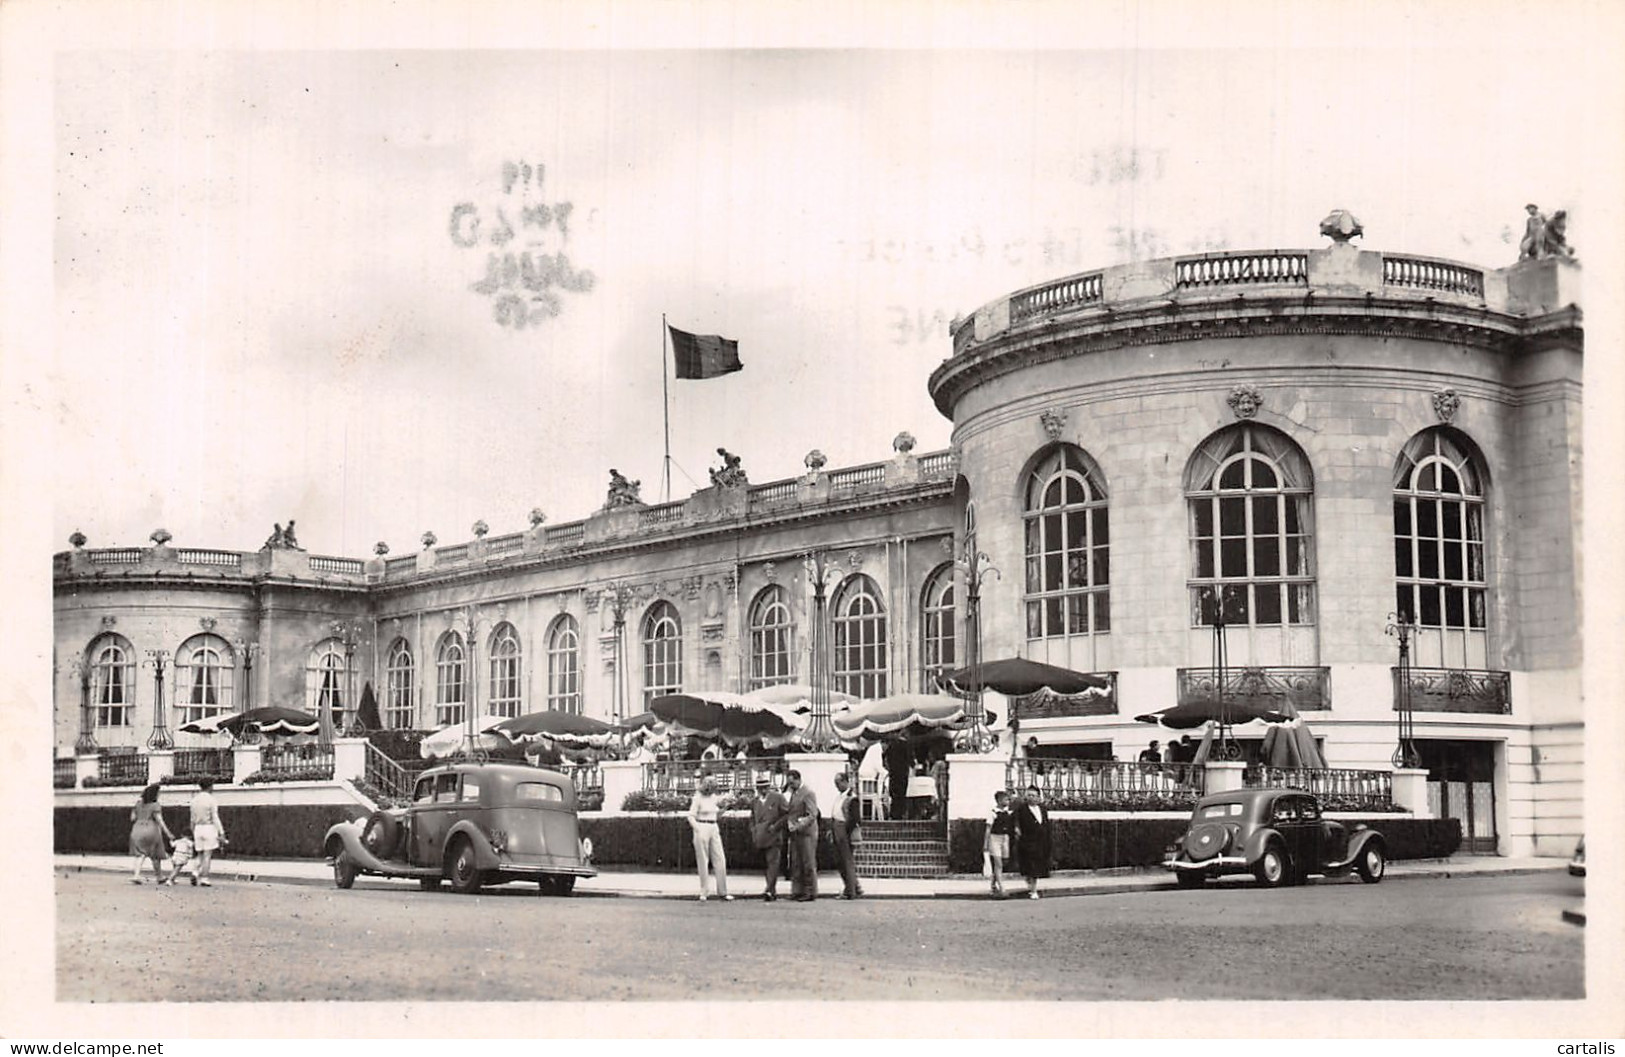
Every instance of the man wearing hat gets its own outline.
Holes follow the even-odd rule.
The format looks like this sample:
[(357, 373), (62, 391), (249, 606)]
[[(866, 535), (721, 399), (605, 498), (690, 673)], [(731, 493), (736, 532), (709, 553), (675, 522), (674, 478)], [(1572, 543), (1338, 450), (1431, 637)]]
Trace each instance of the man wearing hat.
[(756, 798), (751, 810), (751, 832), (754, 845), (764, 853), (766, 885), (763, 900), (769, 902), (777, 900), (776, 886), (781, 873), (781, 864), (784, 853), (788, 807), (785, 797), (773, 787), (769, 775), (763, 774), (756, 778)]

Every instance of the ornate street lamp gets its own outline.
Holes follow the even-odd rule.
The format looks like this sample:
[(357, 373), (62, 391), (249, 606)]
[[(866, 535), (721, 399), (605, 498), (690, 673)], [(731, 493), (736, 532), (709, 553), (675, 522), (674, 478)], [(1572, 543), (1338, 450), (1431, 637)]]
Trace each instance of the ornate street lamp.
[(1213, 630), (1212, 669), (1217, 700), (1218, 729), (1217, 744), (1212, 757), (1221, 760), (1236, 760), (1242, 757), (1241, 747), (1231, 736), (1231, 728), (1226, 700), (1227, 672), (1227, 650), (1225, 604), (1237, 588), (1233, 585), (1226, 585), (1218, 588), (1208, 587), (1202, 588), (1202, 597), (1212, 603), (1212, 618), (1210, 622)]
[(350, 722), (344, 726), (344, 733), (348, 736), (361, 736), (364, 732), (360, 725), (359, 703), (356, 697), (354, 685), (355, 669), (353, 659), (358, 646), (368, 644), (365, 625), (358, 621), (354, 622), (341, 620), (332, 622), (333, 633), (343, 645), (345, 654), (345, 692), (343, 700), (344, 710), (350, 712)]
[(243, 700), (241, 711), (247, 711), (252, 708), (253, 688), (253, 679), (252, 674), (254, 663), (262, 648), (257, 642), (252, 642), (242, 638), (232, 640), (232, 647), (242, 659), (244, 671)]
[(812, 713), (810, 722), (801, 736), (802, 743), (812, 752), (834, 752), (839, 746), (839, 738), (831, 721), (830, 682), (830, 655), (827, 619), (827, 588), (839, 583), (844, 574), (827, 552), (817, 551), (804, 555), (804, 566), (813, 590), (814, 614), (811, 632), (810, 684), (812, 692)]
[(1410, 672), (1410, 642), (1416, 626), (1409, 613), (1402, 611), (1397, 614), (1389, 614), (1385, 633), (1398, 640), (1398, 684), (1396, 688), (1396, 710), (1398, 730), (1398, 744), (1392, 756), (1392, 763), (1397, 768), (1417, 768), (1422, 763), (1414, 742), (1414, 716), (1412, 708), (1412, 690)]
[(478, 697), (477, 684), (477, 649), (476, 645), (480, 624), (477, 604), (459, 612), (458, 621), (465, 631), (467, 664), (466, 673), (467, 694), (464, 702), (465, 720), (465, 731), (464, 754), (470, 757), (484, 760), (485, 754), (478, 744), (478, 733), (475, 723)]
[(153, 728), (146, 743), (149, 749), (158, 750), (165, 750), (173, 748), (173, 738), (167, 728), (164, 707), (164, 668), (169, 655), (167, 651), (162, 649), (147, 649), (146, 652), (148, 659), (145, 663), (151, 664), (155, 672), (155, 690)]
[[(1002, 573), (989, 563), (988, 554), (975, 549), (973, 537), (970, 548), (953, 563), (963, 576), (965, 584), (966, 610), (965, 636), (968, 667), (973, 668), (980, 663), (981, 647), (980, 598), (982, 581), (989, 575), (1002, 579)], [(997, 741), (987, 726), (982, 687), (979, 679), (976, 688), (967, 698), (971, 706), (967, 711), (971, 722), (955, 736), (955, 747), (961, 751), (983, 753), (992, 751)]]
[(88, 658), (81, 657), (72, 662), (70, 669), (78, 681), (80, 696), (80, 731), (75, 743), (75, 752), (79, 755), (90, 755), (97, 752), (98, 746), (94, 733), (95, 725), (95, 713), (91, 698), (91, 687), (93, 664)]
[(623, 581), (616, 581), (605, 588), (606, 600), (610, 607), (612, 616), (614, 677), (612, 700), (612, 720), (620, 730), (619, 741), (623, 750), (625, 745), (624, 721), (628, 718), (627, 709), (629, 696), (626, 681), (625, 616), (635, 601), (635, 592), (632, 586)]

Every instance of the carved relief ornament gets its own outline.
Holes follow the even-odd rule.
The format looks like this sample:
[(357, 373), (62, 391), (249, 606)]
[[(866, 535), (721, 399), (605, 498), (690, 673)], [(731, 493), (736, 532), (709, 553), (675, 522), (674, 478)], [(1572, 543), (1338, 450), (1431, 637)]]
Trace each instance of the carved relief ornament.
[(1263, 404), (1263, 397), (1257, 386), (1247, 385), (1237, 385), (1230, 390), (1227, 400), (1237, 418), (1250, 419), (1256, 416)]
[(1064, 431), (1068, 416), (1066, 410), (1058, 408), (1054, 408), (1043, 411), (1039, 416), (1041, 424), (1047, 436), (1053, 441), (1059, 441)]
[(1461, 398), (1453, 388), (1446, 388), (1435, 391), (1431, 398), (1433, 409), (1439, 421), (1445, 424), (1452, 424), (1461, 405)]

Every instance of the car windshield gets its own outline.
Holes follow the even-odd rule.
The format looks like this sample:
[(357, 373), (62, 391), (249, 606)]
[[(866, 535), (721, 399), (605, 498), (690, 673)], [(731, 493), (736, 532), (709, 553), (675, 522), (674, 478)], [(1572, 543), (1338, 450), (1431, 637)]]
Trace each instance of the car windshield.
[(1242, 813), (1242, 804), (1233, 802), (1225, 802), (1205, 805), (1200, 808), (1199, 814), (1202, 819), (1212, 819), (1232, 817), (1239, 817)]

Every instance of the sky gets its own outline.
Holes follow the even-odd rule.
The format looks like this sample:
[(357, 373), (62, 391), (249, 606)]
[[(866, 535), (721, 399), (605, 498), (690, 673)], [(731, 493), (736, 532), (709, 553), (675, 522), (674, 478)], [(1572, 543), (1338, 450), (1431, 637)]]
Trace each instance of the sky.
[[(466, 539), (479, 518), (496, 534), (523, 529), (534, 506), (555, 523), (584, 517), (603, 502), (610, 467), (640, 481), (646, 502), (662, 499), (663, 423), (669, 415), (673, 500), (705, 484), (719, 445), (739, 454), (753, 482), (794, 476), (815, 447), (836, 467), (889, 458), (898, 432), (911, 431), (921, 452), (947, 448), (951, 426), (928, 400), (926, 376), (950, 351), (948, 321), (1027, 284), (1129, 260), (1222, 248), (1318, 247), (1320, 218), (1347, 207), (1365, 223), (1364, 246), (1501, 266), (1514, 261), (1525, 201), (1571, 211), (1570, 239), (1586, 257), (1585, 192), (1573, 152), (1587, 140), (1587, 114), (1549, 64), (1524, 53), (1390, 47), (1379, 48), (1097, 49), (644, 48), (531, 50), (96, 49), (58, 54), (54, 77), (54, 547), (81, 530), (93, 546), (138, 546), (161, 525), (183, 546), (253, 549), (290, 518), (312, 553), (367, 556), (377, 540), (408, 553), (427, 529), (445, 544)], [(744, 371), (713, 380), (663, 380), (662, 315), (675, 327), (737, 339)], [(509, 312), (502, 261), (527, 253), (553, 299)]]

